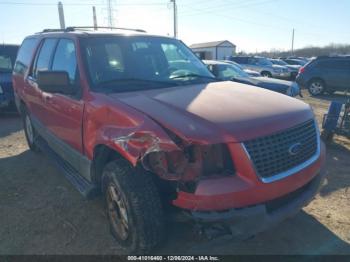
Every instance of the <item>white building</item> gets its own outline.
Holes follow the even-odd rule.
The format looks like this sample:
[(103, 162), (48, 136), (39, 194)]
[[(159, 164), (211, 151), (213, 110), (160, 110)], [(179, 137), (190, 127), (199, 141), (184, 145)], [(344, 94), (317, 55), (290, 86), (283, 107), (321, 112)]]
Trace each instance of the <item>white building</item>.
[(225, 40), (221, 41), (219, 41), (203, 43), (194, 44), (190, 46), (190, 47), (197, 56), (202, 59), (211, 60), (223, 60), (233, 55), (236, 51), (236, 45), (235, 45), (229, 41)]

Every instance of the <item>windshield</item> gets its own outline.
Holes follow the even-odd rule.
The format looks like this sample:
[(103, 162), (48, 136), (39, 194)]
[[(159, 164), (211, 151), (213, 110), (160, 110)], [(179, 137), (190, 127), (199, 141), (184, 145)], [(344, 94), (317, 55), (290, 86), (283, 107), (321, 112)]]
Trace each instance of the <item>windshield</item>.
[(18, 48), (12, 48), (0, 47), (0, 72), (12, 72), (13, 67), (16, 59), (17, 49)]
[(287, 63), (281, 60), (270, 60), (273, 64), (278, 65), (284, 66), (289, 64), (287, 64)]
[(235, 78), (248, 78), (249, 76), (249, 75), (238, 67), (232, 64), (217, 64), (216, 67), (216, 72), (215, 74), (219, 79), (228, 80)]
[(202, 62), (181, 42), (175, 39), (159, 37), (139, 36), (132, 36), (124, 37), (113, 36), (111, 37), (105, 37), (87, 38), (82, 41), (83, 53), (87, 64), (89, 77), (95, 91), (111, 90), (117, 92), (131, 91), (158, 88), (199, 83), (206, 83), (216, 81), (214, 77)]

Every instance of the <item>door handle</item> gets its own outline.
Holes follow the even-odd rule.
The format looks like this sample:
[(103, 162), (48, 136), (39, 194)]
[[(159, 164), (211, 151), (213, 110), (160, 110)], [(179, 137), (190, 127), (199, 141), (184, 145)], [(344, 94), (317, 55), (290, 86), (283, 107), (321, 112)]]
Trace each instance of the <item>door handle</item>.
[(50, 102), (52, 97), (49, 95), (43, 95), (43, 98), (44, 102)]

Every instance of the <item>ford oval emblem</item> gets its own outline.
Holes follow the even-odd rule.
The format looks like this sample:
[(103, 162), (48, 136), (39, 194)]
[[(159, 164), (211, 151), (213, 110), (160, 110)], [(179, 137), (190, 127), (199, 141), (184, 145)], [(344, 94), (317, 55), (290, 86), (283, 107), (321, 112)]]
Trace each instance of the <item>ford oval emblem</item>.
[(296, 143), (292, 145), (291, 145), (288, 150), (289, 154), (294, 156), (295, 155), (296, 155), (301, 151), (302, 147), (301, 143)]

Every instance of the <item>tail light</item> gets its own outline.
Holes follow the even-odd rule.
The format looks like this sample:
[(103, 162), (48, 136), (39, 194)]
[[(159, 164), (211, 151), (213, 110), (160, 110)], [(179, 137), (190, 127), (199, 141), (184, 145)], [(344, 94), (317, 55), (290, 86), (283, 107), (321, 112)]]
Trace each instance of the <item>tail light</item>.
[(301, 67), (299, 70), (299, 74), (301, 74), (305, 72), (305, 67)]

